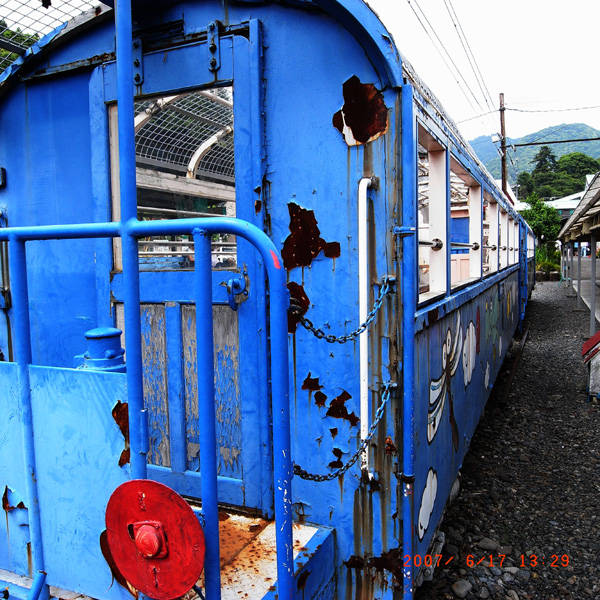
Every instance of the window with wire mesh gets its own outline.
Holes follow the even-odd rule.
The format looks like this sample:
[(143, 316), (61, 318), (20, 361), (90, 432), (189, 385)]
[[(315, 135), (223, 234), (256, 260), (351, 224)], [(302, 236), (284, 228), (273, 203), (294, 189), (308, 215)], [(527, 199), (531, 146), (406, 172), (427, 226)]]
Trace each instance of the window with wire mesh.
[[(235, 217), (235, 176), (233, 122), (233, 94), (231, 86), (207, 90), (201, 90), (135, 101), (136, 161), (138, 172), (138, 219), (143, 220), (220, 216)], [(194, 253), (193, 240), (188, 236), (171, 236), (140, 240), (140, 263), (142, 269), (193, 269)], [(212, 236), (212, 261), (214, 269), (229, 269), (237, 266), (237, 250), (234, 236)], [(178, 191), (171, 189), (175, 183)]]
[(0, 5), (0, 74), (4, 71), (12, 62), (25, 53), (28, 48), (44, 36), (56, 28), (87, 11), (99, 6), (105, 9), (109, 8), (100, 1), (78, 0), (1, 0)]

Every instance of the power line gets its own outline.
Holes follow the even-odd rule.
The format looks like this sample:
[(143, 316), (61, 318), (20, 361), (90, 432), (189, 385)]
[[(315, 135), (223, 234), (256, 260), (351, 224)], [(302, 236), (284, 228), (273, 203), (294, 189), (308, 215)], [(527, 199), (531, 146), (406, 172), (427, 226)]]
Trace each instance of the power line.
[(600, 137), (594, 137), (592, 138), (569, 139), (567, 140), (555, 140), (549, 141), (521, 143), (511, 144), (512, 146), (517, 147), (529, 146), (538, 145), (544, 145), (566, 143), (579, 142), (596, 141), (600, 141)]
[(485, 102), (489, 109), (494, 105), (490, 94), (479, 67), (463, 29), (455, 9), (452, 4), (452, 0), (443, 0), (451, 20), (455, 28), (468, 60)]
[(471, 121), (492, 114), (499, 112), (498, 109), (494, 109), (487, 112), (456, 122), (459, 124)]
[(600, 109), (600, 105), (598, 106), (591, 106), (574, 108), (554, 109), (538, 110), (534, 110), (510, 108), (505, 109), (516, 112), (533, 113), (542, 113), (561, 112), (578, 111), (583, 110)]
[[(416, 17), (428, 36), (447, 67), (452, 73), (455, 78), (458, 75), (481, 110), (483, 109), (476, 97), (473, 93), (451, 56), (433, 27), (422, 9), (417, 2), (417, 0), (413, 0), (414, 4), (419, 10), (427, 23), (431, 31), (435, 36), (439, 44), (436, 44), (429, 31), (419, 16), (410, 0), (407, 0), (408, 3)], [(465, 97), (474, 111), (475, 109), (471, 100), (457, 79), (456, 83)], [(440, 49), (439, 46), (441, 47), (452, 64), (454, 68), (454, 71)]]

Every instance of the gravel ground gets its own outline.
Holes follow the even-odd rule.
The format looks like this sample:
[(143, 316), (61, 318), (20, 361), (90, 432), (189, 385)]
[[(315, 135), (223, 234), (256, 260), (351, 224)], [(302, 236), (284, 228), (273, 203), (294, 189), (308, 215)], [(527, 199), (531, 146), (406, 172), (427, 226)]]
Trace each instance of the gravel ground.
[[(446, 537), (441, 566), (436, 569), (433, 582), (424, 583), (415, 596), (419, 599), (521, 599), (550, 600), (600, 598), (600, 405), (586, 401), (586, 369), (581, 358), (581, 347), (589, 332), (589, 310), (575, 311), (576, 299), (569, 297), (563, 283), (542, 282), (537, 284), (528, 307), (524, 329), (529, 331), (510, 390), (508, 382), (513, 359), (507, 359), (464, 462), (460, 477), (461, 493), (446, 512), (441, 528)], [(515, 357), (521, 341), (517, 339), (510, 354)]]

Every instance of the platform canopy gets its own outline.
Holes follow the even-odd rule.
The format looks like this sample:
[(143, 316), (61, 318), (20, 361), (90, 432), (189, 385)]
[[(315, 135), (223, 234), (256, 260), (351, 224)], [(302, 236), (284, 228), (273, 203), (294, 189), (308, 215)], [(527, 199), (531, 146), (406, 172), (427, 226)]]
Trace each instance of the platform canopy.
[(579, 204), (567, 222), (559, 233), (559, 238), (564, 242), (588, 238), (592, 230), (596, 230), (600, 229), (600, 171), (593, 178), (587, 188), (586, 188)]

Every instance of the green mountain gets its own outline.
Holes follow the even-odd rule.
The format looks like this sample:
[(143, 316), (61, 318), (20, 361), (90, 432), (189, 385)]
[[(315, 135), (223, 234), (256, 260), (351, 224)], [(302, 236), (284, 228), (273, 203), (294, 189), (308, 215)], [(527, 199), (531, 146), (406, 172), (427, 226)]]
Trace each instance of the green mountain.
[[(533, 169), (533, 158), (542, 146), (538, 145), (521, 147), (516, 147), (512, 145), (521, 143), (579, 139), (586, 138), (600, 138), (600, 131), (584, 124), (565, 124), (549, 127), (520, 138), (507, 138), (508, 152), (508, 175), (510, 184), (514, 184), (519, 173), (523, 171), (531, 173)], [(469, 142), (476, 154), (495, 178), (500, 179), (501, 175), (501, 161), (499, 153), (500, 142), (494, 144), (490, 136), (481, 136)], [(583, 142), (568, 142), (548, 145), (557, 159), (566, 154), (577, 152), (581, 152), (595, 159), (600, 159), (600, 140)]]

